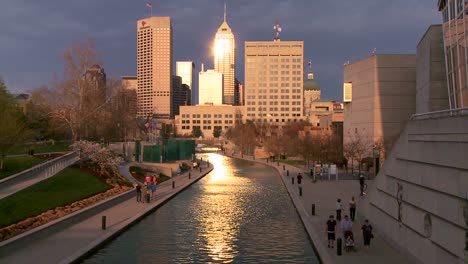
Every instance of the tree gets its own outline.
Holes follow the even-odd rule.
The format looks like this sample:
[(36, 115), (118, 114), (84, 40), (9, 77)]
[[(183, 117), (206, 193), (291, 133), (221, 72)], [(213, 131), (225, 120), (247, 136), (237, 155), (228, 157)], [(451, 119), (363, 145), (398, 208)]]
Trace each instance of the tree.
[(200, 126), (193, 126), (192, 133), (191, 132), (192, 137), (198, 138), (203, 136), (203, 134), (201, 130)]
[(72, 144), (72, 146), (75, 151), (79, 151), (81, 160), (92, 164), (98, 167), (101, 176), (107, 173), (109, 176), (118, 174), (118, 170), (117, 166), (123, 162), (122, 158), (118, 157), (114, 152), (107, 148), (97, 143), (86, 141), (78, 141)]
[(21, 143), (25, 140), (28, 135), (27, 127), (25, 121), (23, 113), (19, 109), (14, 99), (8, 92), (4, 83), (2, 79), (0, 79), (0, 148), (0, 170), (3, 169), (3, 165), (6, 154), (11, 148)]
[(220, 126), (214, 126), (213, 135), (213, 137), (218, 138), (221, 136), (222, 131), (222, 127)]
[(361, 171), (361, 162), (364, 157), (368, 154), (371, 149), (370, 141), (359, 134), (354, 134), (356, 135), (350, 135), (349, 140), (348, 142), (344, 144), (343, 149), (344, 156), (349, 160), (350, 159), (351, 159), (352, 173), (354, 173), (354, 166), (353, 162), (356, 158), (359, 164), (358, 166), (359, 172), (360, 175)]

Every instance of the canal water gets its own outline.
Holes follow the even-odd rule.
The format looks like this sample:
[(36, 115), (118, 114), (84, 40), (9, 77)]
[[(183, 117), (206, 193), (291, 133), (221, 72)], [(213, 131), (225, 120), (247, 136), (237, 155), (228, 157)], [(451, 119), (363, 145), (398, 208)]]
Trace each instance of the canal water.
[(265, 165), (234, 159), (216, 154), (205, 154), (203, 159), (208, 159), (214, 165), (214, 170), (128, 230), (82, 263), (257, 263), (319, 263), (318, 259), (277, 171)]

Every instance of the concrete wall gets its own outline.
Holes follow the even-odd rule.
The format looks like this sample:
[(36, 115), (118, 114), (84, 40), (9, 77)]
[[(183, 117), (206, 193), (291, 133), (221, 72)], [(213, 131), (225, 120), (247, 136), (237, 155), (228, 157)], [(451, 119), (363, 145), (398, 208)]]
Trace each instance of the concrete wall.
[(403, 252), (415, 263), (433, 264), (438, 263), (466, 263), (466, 258), (464, 250), (466, 225), (463, 213), (466, 204), (464, 200), (468, 194), (468, 164), (467, 160), (468, 152), (468, 114), (452, 117), (438, 117), (428, 114), (426, 118), (410, 121), (401, 135), (368, 194), (361, 202), (362, 213), (374, 223), (378, 233), (389, 241)]
[(417, 78), (416, 95), (416, 113), (423, 113), (449, 109), (449, 104), (447, 84), (443, 42), (442, 27), (441, 25), (431, 25), (426, 32), (417, 47), (417, 70), (416, 74)]

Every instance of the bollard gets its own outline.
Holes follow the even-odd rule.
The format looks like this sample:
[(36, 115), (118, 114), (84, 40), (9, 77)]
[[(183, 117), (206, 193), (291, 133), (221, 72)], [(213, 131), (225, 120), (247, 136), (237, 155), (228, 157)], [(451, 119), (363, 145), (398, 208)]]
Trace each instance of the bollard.
[(294, 185), (294, 177), (290, 178), (292, 179), (292, 185)]
[(283, 172), (285, 169), (285, 165), (283, 165)]
[(315, 216), (315, 204), (312, 204), (312, 215)]
[(188, 177), (189, 175), (189, 179), (191, 179), (191, 174), (190, 171)]
[(102, 230), (105, 230), (106, 228), (106, 216), (102, 216)]
[(202, 171), (202, 169), (200, 165), (199, 170), (201, 173)]
[(337, 255), (340, 256), (342, 255), (342, 240), (343, 239), (339, 238), (337, 240)]
[(299, 195), (302, 196), (302, 187), (299, 186)]
[(175, 181), (172, 181), (172, 187), (174, 190), (175, 186)]
[(289, 176), (289, 170), (287, 170), (287, 176)]

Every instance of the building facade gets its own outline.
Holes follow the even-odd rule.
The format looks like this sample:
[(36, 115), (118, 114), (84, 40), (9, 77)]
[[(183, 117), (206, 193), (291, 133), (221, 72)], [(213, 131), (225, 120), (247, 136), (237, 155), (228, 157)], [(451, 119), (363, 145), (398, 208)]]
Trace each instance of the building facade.
[(223, 74), (218, 72), (214, 70), (208, 70), (205, 72), (199, 72), (199, 105), (209, 104), (214, 105), (219, 105), (223, 104), (223, 93), (224, 89)]
[(451, 109), (462, 108), (468, 107), (468, 57), (467, 59), (468, 49), (467, 41), (468, 33), (467, 17), (468, 11), (468, 1), (458, 0), (439, 0), (438, 4), (439, 10), (442, 14), (443, 20), (443, 37), (445, 52), (445, 58), (447, 77), (449, 104)]
[(138, 83), (137, 87), (138, 105), (138, 117), (144, 117), (153, 116), (164, 119), (170, 118), (172, 111), (171, 85), (172, 79), (172, 29), (170, 17), (151, 17), (144, 19), (138, 20), (137, 25), (137, 75)]
[(415, 110), (416, 78), (416, 55), (411, 55), (374, 54), (368, 57), (344, 66), (344, 82), (352, 84), (352, 102), (345, 102), (344, 109), (345, 114), (344, 121), (344, 144), (346, 144), (356, 137), (362, 138), (368, 146), (369, 151), (368, 155), (372, 155), (372, 151), (373, 145), (379, 142), (386, 145), (391, 145), (396, 139)]
[(445, 110), (450, 108), (449, 104), (446, 73), (443, 42), (442, 25), (431, 25), (422, 38), (417, 47), (417, 66), (416, 79), (416, 113), (424, 113)]
[(236, 77), (235, 82), (235, 88), (234, 95), (235, 97), (234, 101), (234, 105), (244, 105), (244, 96), (243, 85)]
[(172, 107), (171, 118), (179, 114), (179, 110), (180, 106), (184, 104), (185, 95), (182, 88), (182, 77), (178, 76), (172, 76), (172, 86), (171, 93), (172, 103)]
[(310, 70), (308, 74), (307, 80), (304, 83), (303, 89), (304, 93), (304, 116), (309, 117), (310, 115), (311, 108), (312, 102), (321, 98), (321, 92), (319, 83), (314, 79), (314, 75), (312, 71)]
[[(191, 95), (192, 94), (193, 88), (193, 80), (194, 76), (193, 75), (195, 67), (195, 66), (194, 62), (190, 61), (177, 61), (176, 64), (176, 75), (182, 77), (182, 84), (186, 84), (191, 91)], [(193, 101), (193, 98), (190, 98), (190, 101)]]
[(121, 79), (121, 85), (123, 88), (137, 91), (138, 87), (138, 85), (137, 76), (122, 76)]
[[(234, 105), (235, 74), (235, 40), (234, 35), (232, 31), (227, 22), (226, 15), (226, 8), (225, 6), (224, 18), (223, 22), (219, 28), (216, 34), (214, 42), (214, 66), (216, 71), (223, 74), (224, 78), (223, 83), (224, 90), (223, 95), (223, 104)], [(199, 96), (201, 93), (199, 91)]]
[(303, 114), (303, 57), (304, 41), (245, 41), (245, 102), (247, 119), (278, 124), (283, 124), (304, 119)]
[(221, 105), (198, 105), (196, 106), (180, 106), (180, 115), (176, 117), (176, 130), (178, 135), (187, 136), (191, 135), (194, 127), (198, 127), (201, 129), (204, 138), (212, 138), (215, 127), (219, 127), (223, 132), (235, 125), (236, 118), (244, 120), (245, 114), (245, 108), (241, 106)]

